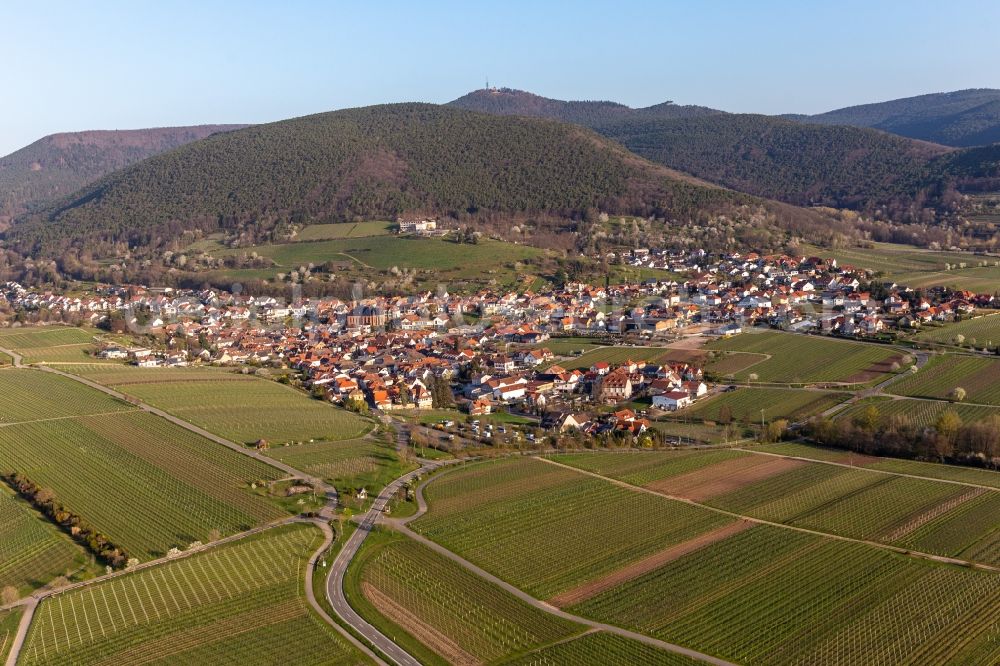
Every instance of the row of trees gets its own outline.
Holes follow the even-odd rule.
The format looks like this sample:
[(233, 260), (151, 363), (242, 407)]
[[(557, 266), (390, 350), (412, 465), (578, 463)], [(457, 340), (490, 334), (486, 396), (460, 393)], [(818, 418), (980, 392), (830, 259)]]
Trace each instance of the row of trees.
[(42, 488), (25, 476), (16, 472), (12, 472), (1, 477), (12, 489), (39, 511), (65, 531), (76, 541), (85, 547), (105, 564), (113, 568), (119, 568), (139, 563), (134, 559), (130, 560), (128, 553), (125, 549), (115, 544), (105, 535), (86, 523), (82, 517), (68, 509), (59, 501), (51, 490)]
[(956, 410), (948, 409), (940, 414), (933, 425), (927, 426), (916, 423), (905, 415), (893, 415), (883, 419), (876, 405), (870, 405), (853, 420), (816, 418), (807, 424), (804, 434), (818, 443), (868, 454), (947, 462), (995, 468), (1000, 462), (1000, 415), (966, 424)]

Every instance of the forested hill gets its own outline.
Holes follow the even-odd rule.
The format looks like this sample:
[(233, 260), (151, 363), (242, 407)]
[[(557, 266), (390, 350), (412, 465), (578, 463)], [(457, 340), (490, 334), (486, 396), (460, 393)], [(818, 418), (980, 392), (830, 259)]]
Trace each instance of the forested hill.
[(49, 135), (0, 159), (0, 222), (4, 222), (38, 204), (59, 197), (63, 197), (111, 172), (163, 152), (217, 133), (240, 128), (245, 125), (202, 125), (196, 126), (113, 131), (89, 131)]
[(634, 109), (620, 103), (608, 101), (564, 101), (543, 97), (529, 92), (505, 88), (479, 89), (448, 103), (447, 105), (468, 110), (501, 115), (515, 115), (550, 118), (592, 127), (601, 124), (631, 118), (677, 118), (718, 114), (723, 112), (708, 107), (681, 105), (666, 102), (649, 107)]
[(648, 159), (745, 192), (801, 205), (811, 204), (863, 208), (875, 202), (881, 203), (918, 179), (929, 159), (947, 152), (946, 148), (865, 128), (810, 125), (768, 116), (743, 114), (726, 114), (668, 120), (626, 120), (596, 126), (597, 131), (621, 143), (632, 151)]
[(877, 103), (854, 106), (810, 116), (789, 116), (800, 121), (832, 125), (846, 125), (877, 128), (900, 135), (956, 147), (968, 147), (1000, 142), (1000, 89), (970, 89), (955, 92), (930, 94)]
[(17, 220), (5, 237), (21, 252), (56, 251), (74, 245), (91, 249), (103, 243), (124, 242), (145, 248), (161, 246), (187, 229), (263, 230), (282, 223), (386, 218), (409, 212), (451, 215), (464, 220), (485, 213), (579, 215), (590, 210), (669, 217), (693, 214), (747, 200), (747, 196), (718, 188), (644, 160), (587, 129), (550, 120), (488, 115), (428, 104), (394, 104), (326, 113), (218, 134), (120, 170), (51, 207)]

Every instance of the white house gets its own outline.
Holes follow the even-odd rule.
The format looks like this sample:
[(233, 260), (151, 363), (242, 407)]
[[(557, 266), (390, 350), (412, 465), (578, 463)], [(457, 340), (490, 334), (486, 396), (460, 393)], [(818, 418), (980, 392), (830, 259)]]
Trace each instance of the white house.
[(655, 395), (652, 399), (652, 407), (670, 411), (674, 411), (689, 406), (692, 402), (692, 397), (685, 391), (672, 391), (661, 395)]

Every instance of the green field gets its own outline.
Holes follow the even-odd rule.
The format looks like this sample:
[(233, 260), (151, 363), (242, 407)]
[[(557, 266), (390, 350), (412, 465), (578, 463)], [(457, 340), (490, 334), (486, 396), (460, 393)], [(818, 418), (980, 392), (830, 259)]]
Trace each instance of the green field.
[(7, 424), (39, 420), (46, 420), (90, 414), (121, 412), (136, 409), (126, 403), (95, 390), (84, 387), (74, 380), (38, 370), (8, 368), (0, 371), (0, 424)]
[(305, 226), (295, 238), (299, 241), (314, 241), (364, 237), (387, 235), (392, 233), (393, 223), (385, 221), (368, 221), (370, 222), (347, 223), (315, 224)]
[[(113, 415), (84, 416), (47, 421), (29, 422), (0, 428), (0, 472), (21, 472), (40, 486), (52, 490), (58, 500), (141, 561), (196, 540), (206, 540), (211, 530), (216, 529), (227, 535), (282, 516), (283, 512), (263, 497), (252, 493), (250, 483), (280, 477), (280, 471), (202, 438), (159, 417), (137, 411)], [(95, 391), (78, 384), (81, 394)]]
[(5, 663), (10, 650), (12, 646), (23, 611), (20, 607), (5, 611), (0, 611), (0, 662)]
[(656, 664), (660, 666), (698, 666), (704, 662), (681, 655), (665, 651), (623, 636), (600, 631), (586, 634), (580, 637), (531, 652), (519, 658), (504, 662), (505, 666), (560, 666), (564, 665), (587, 666), (634, 666), (640, 664)]
[(554, 461), (638, 486), (642, 486), (674, 476), (701, 469), (717, 463), (747, 457), (749, 453), (731, 449), (712, 450), (597, 452), (587, 453), (559, 454), (551, 456)]
[(966, 390), (965, 402), (987, 404), (1000, 406), (1000, 361), (987, 357), (948, 354), (933, 358), (923, 369), (892, 384), (888, 389), (891, 393), (908, 396), (945, 399), (957, 386)]
[(357, 438), (372, 428), (372, 422), (351, 412), (311, 398), (292, 388), (273, 381), (216, 368), (137, 368), (129, 366), (93, 364), (95, 365), (64, 366), (65, 370), (110, 387), (160, 408), (222, 437), (241, 443), (251, 443), (263, 438), (273, 445), (314, 439), (334, 441)]
[(61, 326), (44, 326), (0, 330), (0, 347), (8, 348), (22, 355), (24, 363), (55, 362), (83, 362), (92, 361), (93, 357), (88, 356), (85, 352), (93, 350), (95, 332), (89, 329)]
[(756, 375), (753, 381), (773, 383), (795, 383), (832, 382), (862, 383), (874, 380), (890, 372), (893, 361), (902, 364), (903, 353), (883, 346), (772, 331), (760, 332), (754, 331), (728, 338), (714, 340), (706, 345), (706, 349), (733, 352), (748, 352), (769, 356), (765, 359), (736, 371), (725, 357), (708, 365), (705, 370), (715, 373), (716, 364), (721, 364), (725, 374), (734, 374), (737, 380), (750, 381), (752, 375)]
[(979, 347), (985, 346), (994, 347), (1000, 343), (1000, 315), (993, 314), (986, 316), (980, 316), (954, 323), (950, 323), (942, 326), (926, 327), (913, 337), (917, 340), (947, 344), (953, 344), (957, 335), (965, 336), (964, 344), (970, 345), (974, 344)]
[(790, 442), (754, 445), (751, 450), (804, 458), (812, 460), (833, 462), (872, 469), (911, 475), (934, 479), (939, 479), (979, 485), (1000, 489), (1000, 472), (950, 465), (891, 458), (863, 456), (848, 451)]
[(724, 407), (728, 407), (732, 420), (744, 423), (760, 423), (762, 418), (761, 409), (765, 421), (769, 422), (779, 419), (786, 419), (793, 422), (806, 419), (840, 403), (850, 397), (841, 393), (791, 389), (761, 388), (750, 387), (720, 394), (707, 400), (700, 401), (681, 412), (685, 418), (702, 419), (717, 422)]
[(533, 346), (540, 348), (546, 348), (556, 355), (568, 356), (590, 351), (603, 346), (595, 343), (595, 339), (586, 337), (560, 337), (551, 339)]
[(816, 664), (929, 663), (952, 664), (993, 663), (1000, 653), (994, 609), (1000, 601), (997, 575), (925, 563), (860, 544), (839, 541), (762, 525), (742, 532), (683, 557), (573, 607), (572, 611), (744, 664)]
[(896, 416), (906, 417), (912, 424), (920, 426), (933, 426), (943, 411), (954, 410), (965, 424), (1000, 415), (1000, 407), (975, 405), (962, 403), (950, 403), (943, 401), (902, 398), (894, 400), (882, 400), (875, 402), (860, 402), (837, 415), (837, 419), (853, 419), (862, 415), (868, 407), (873, 405), (877, 408), (879, 416), (883, 421)]
[(373, 439), (357, 439), (332, 442), (325, 441), (270, 448), (264, 452), (268, 456), (310, 474), (323, 479), (343, 492), (365, 487), (370, 491), (377, 491), (404, 472), (404, 465), (396, 454), (393, 446), (385, 441)]
[(540, 598), (547, 598), (665, 548), (732, 521), (707, 510), (621, 488), (602, 480), (582, 477), (579, 473), (532, 459), (516, 459), (476, 464), (443, 474), (427, 487), (425, 494), (431, 511), (413, 522), (411, 527), (494, 574)]
[(557, 363), (568, 370), (577, 369), (586, 369), (592, 367), (595, 363), (604, 362), (614, 365), (630, 360), (636, 362), (657, 362), (669, 355), (670, 349), (660, 347), (627, 347), (606, 346), (593, 349), (580, 356)]
[(107, 663), (134, 664), (248, 664), (253, 663), (354, 664), (366, 661), (342, 637), (312, 613), (305, 599), (303, 585), (306, 562), (321, 541), (321, 533), (313, 527), (298, 525), (274, 530), (177, 561), (50, 597), (41, 603), (32, 622), (19, 663), (27, 666), (57, 663), (90, 664)]
[[(882, 272), (887, 278), (913, 289), (932, 286), (944, 286), (992, 294), (1000, 283), (1000, 267), (996, 266), (997, 258), (957, 252), (936, 252), (912, 246), (883, 243), (875, 243), (873, 248), (846, 248), (833, 250), (815, 247), (803, 247), (803, 253), (816, 255), (826, 258), (836, 258), (840, 265), (851, 265), (865, 269)], [(983, 262), (989, 264), (984, 267), (977, 265)], [(950, 264), (952, 268), (946, 271), (946, 264)], [(958, 267), (963, 263), (967, 264), (965, 268)]]
[(11, 585), (21, 594), (48, 582), (57, 576), (80, 569), (88, 561), (81, 548), (72, 543), (68, 537), (60, 533), (25, 502), (17, 498), (5, 484), (0, 483), (0, 589)]
[(345, 587), (353, 606), (368, 620), (399, 642), (424, 663), (492, 663), (580, 633), (582, 627), (532, 607), (423, 545), (398, 535), (380, 534), (368, 539), (353, 562), (345, 580)]

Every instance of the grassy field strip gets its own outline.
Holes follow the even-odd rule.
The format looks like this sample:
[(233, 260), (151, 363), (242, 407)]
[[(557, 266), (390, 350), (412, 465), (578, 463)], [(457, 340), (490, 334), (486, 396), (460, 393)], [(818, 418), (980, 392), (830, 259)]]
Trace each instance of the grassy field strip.
[(699, 660), (679, 654), (665, 651), (644, 643), (605, 631), (591, 631), (582, 635), (536, 650), (518, 658), (503, 662), (505, 666), (555, 666), (561, 664), (571, 664), (581, 666), (633, 666), (639, 664), (656, 664), (662, 666), (696, 666), (705, 663)]
[(965, 388), (966, 396), (963, 402), (994, 405), (1000, 405), (1000, 361), (992, 358), (972, 356), (961, 356), (950, 354), (933, 358), (929, 364), (919, 372), (905, 377), (891, 385), (888, 392), (905, 396), (941, 399), (947, 399), (951, 391), (957, 387)]
[(738, 422), (749, 424), (760, 423), (762, 416), (768, 422), (780, 419), (786, 419), (792, 421), (803, 421), (811, 416), (819, 414), (847, 400), (850, 396), (844, 392), (773, 388), (742, 387), (730, 392), (724, 392), (700, 402), (683, 411), (683, 418), (700, 419), (719, 422), (723, 409), (728, 407), (730, 418)]
[(30, 665), (70, 660), (76, 664), (125, 663), (133, 664), (158, 663), (166, 659), (174, 663), (277, 663), (294, 651), (297, 663), (320, 664), (356, 664), (360, 657), (334, 630), (313, 615), (306, 604), (302, 585), (305, 563), (321, 537), (316, 528), (299, 524), (269, 531), (184, 558), (51, 596), (42, 602), (33, 619), (19, 663)]
[(666, 494), (658, 491), (614, 479), (592, 472), (572, 467), (546, 457), (537, 457), (537, 459), (553, 465), (573, 470), (581, 474), (605, 481), (633, 491), (661, 497), (692, 506), (702, 508), (732, 518), (751, 521), (757, 523), (817, 536), (876, 547), (916, 558), (963, 566), (973, 565), (978, 568), (994, 572), (1000, 573), (1000, 567), (977, 562), (973, 563), (958, 558), (943, 556), (911, 550), (876, 541), (827, 532), (807, 527), (776, 522), (737, 513), (685, 498)]
[(655, 363), (668, 356), (671, 350), (665, 347), (625, 347), (605, 346), (592, 349), (577, 357), (557, 363), (568, 370), (577, 369), (587, 369), (599, 362), (605, 362), (613, 365), (623, 363), (630, 360), (636, 362), (650, 362)]

